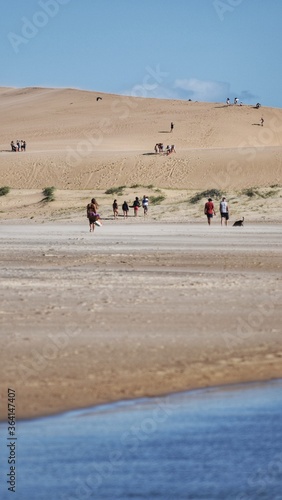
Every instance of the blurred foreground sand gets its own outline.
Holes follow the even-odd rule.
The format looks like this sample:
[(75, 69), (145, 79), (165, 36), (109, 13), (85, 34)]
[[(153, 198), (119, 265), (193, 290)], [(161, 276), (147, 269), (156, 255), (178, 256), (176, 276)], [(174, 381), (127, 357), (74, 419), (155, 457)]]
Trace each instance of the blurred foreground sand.
[[(1, 341), (0, 358), (2, 391), (11, 386), (17, 390), (17, 414), (21, 417), (30, 417), (103, 402), (227, 383), (282, 377), (281, 306), (281, 225), (256, 224), (238, 228), (189, 224), (146, 222), (136, 221), (104, 221), (103, 227), (90, 234), (86, 224), (54, 223), (2, 224), (0, 249), (2, 258), (1, 283)], [(5, 418), (5, 410), (2, 406), (1, 419)]]

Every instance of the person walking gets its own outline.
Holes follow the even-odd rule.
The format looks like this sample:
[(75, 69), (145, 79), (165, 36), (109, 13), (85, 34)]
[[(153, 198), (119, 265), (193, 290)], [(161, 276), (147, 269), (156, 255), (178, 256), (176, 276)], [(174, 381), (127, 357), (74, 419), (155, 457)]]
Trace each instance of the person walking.
[(91, 202), (87, 205), (87, 217), (89, 221), (90, 232), (94, 232), (95, 226), (96, 225), (101, 225), (100, 218), (100, 216), (98, 212), (98, 204), (95, 198), (92, 198)]
[(174, 128), (174, 124), (175, 123), (171, 122), (171, 127), (170, 132), (172, 132)]
[(140, 202), (138, 197), (136, 197), (133, 203), (134, 213), (135, 218), (138, 214), (138, 210), (140, 206)]
[(114, 219), (117, 219), (118, 215), (118, 204), (116, 199), (115, 199), (112, 206), (113, 209)]
[(206, 214), (208, 223), (210, 226), (211, 222), (211, 219), (216, 215), (212, 198), (208, 198), (208, 200), (205, 204), (204, 213)]
[(148, 207), (149, 201), (148, 197), (144, 195), (142, 201), (142, 205), (144, 212), (144, 218), (147, 215), (148, 211)]
[(122, 207), (124, 218), (127, 218), (128, 216), (129, 207), (127, 202), (125, 201), (124, 200)]
[(223, 223), (223, 219), (225, 219), (225, 223), (226, 227), (228, 225), (229, 215), (229, 209), (228, 204), (225, 197), (223, 197), (220, 203), (219, 208), (221, 216), (221, 226)]

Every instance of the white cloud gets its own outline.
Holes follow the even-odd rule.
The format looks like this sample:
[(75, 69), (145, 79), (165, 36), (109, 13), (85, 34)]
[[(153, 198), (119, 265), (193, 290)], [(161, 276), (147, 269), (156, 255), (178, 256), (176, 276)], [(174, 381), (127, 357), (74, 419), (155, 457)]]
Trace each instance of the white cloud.
[(177, 91), (160, 85), (155, 84), (154, 88), (150, 88), (145, 85), (135, 85), (130, 89), (125, 90), (120, 93), (123, 95), (134, 97), (160, 98), (161, 99), (181, 99)]
[(230, 83), (211, 81), (200, 80), (193, 78), (189, 79), (179, 79), (175, 80), (174, 84), (174, 88), (180, 90), (183, 98), (190, 98), (193, 100), (214, 102), (212, 101), (225, 101), (226, 97), (228, 97), (230, 92)]
[(142, 97), (166, 99), (187, 100), (206, 102), (225, 102), (227, 97), (229, 97), (232, 103), (235, 96), (236, 97), (245, 104), (254, 102), (257, 97), (248, 90), (238, 91), (236, 92), (232, 91), (228, 82), (222, 82), (207, 80), (201, 80), (194, 78), (188, 79), (177, 79), (173, 82), (170, 82), (167, 86), (156, 83), (154, 85), (138, 84), (133, 85), (131, 89), (124, 90), (120, 94), (135, 97)]

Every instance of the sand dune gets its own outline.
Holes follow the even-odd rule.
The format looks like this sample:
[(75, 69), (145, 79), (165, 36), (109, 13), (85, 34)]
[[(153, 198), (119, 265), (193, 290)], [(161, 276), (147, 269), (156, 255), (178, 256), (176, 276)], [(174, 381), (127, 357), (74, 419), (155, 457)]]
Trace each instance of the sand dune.
[[(281, 181), (282, 143), (282, 110), (208, 103), (132, 98), (79, 90), (34, 88), (18, 89), (1, 88), (0, 93), (0, 185), (12, 188), (8, 194), (0, 197), (1, 240), (0, 245), (2, 262), (0, 287), (3, 297), (0, 314), (0, 361), (2, 386), (17, 389), (17, 417), (29, 417), (102, 402), (219, 384), (281, 377), (281, 231), (282, 190)], [(191, 203), (191, 196), (211, 187), (223, 190), (230, 204), (230, 227), (221, 226), (217, 215), (209, 228), (203, 212), (204, 199)], [(113, 221), (112, 202), (116, 196), (120, 207), (124, 198), (131, 204), (134, 198), (145, 194), (151, 197), (148, 216), (131, 217)], [(85, 212), (86, 204), (94, 194), (99, 202), (104, 225), (90, 234)], [(152, 153), (156, 142), (175, 145), (177, 153), (167, 156)], [(9, 151), (11, 139), (27, 140), (27, 151), (14, 153)], [(43, 200), (42, 187), (56, 186), (55, 200), (49, 203)], [(244, 215), (246, 223), (244, 228), (231, 227), (233, 221)], [(105, 194), (106, 188), (124, 186), (120, 193)], [(3, 406), (0, 410), (0, 421), (7, 418)], [(262, 114), (265, 120), (264, 128), (259, 125)], [(171, 120), (176, 127), (170, 134)], [(242, 191), (250, 186), (250, 194)]]
[[(30, 189), (43, 187), (42, 183), (55, 185), (59, 189), (104, 189), (114, 185), (151, 184), (164, 188), (205, 189), (210, 187), (237, 188), (252, 186), (264, 187), (280, 182), (282, 157), (282, 110), (267, 108), (256, 109), (252, 106), (227, 106), (223, 103), (210, 103), (136, 98), (69, 89), (50, 89), (38, 88), (12, 89), (0, 88), (1, 134), (0, 154), (1, 168), (1, 184), (16, 188)], [(156, 142), (175, 144), (177, 153), (169, 156), (152, 154)], [(27, 140), (27, 153), (10, 153), (10, 141), (18, 138)], [(173, 133), (169, 133), (171, 120), (175, 125)], [(265, 120), (264, 127), (259, 126), (262, 114)], [(97, 96), (101, 96), (102, 100), (96, 101)]]

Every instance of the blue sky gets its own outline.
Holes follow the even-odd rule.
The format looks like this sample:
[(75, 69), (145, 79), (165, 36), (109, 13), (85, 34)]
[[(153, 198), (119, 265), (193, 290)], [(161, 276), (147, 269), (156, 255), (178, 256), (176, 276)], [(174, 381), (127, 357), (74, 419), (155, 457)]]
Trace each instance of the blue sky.
[(282, 0), (25, 0), (2, 0), (1, 6), (0, 31), (1, 35), (0, 54), (1, 65), (0, 86), (25, 87), (29, 86), (70, 87), (97, 91), (140, 96), (198, 100), (203, 101), (225, 101), (226, 97), (237, 97), (247, 104), (259, 102), (266, 106), (282, 107), (281, 78), (281, 38)]

